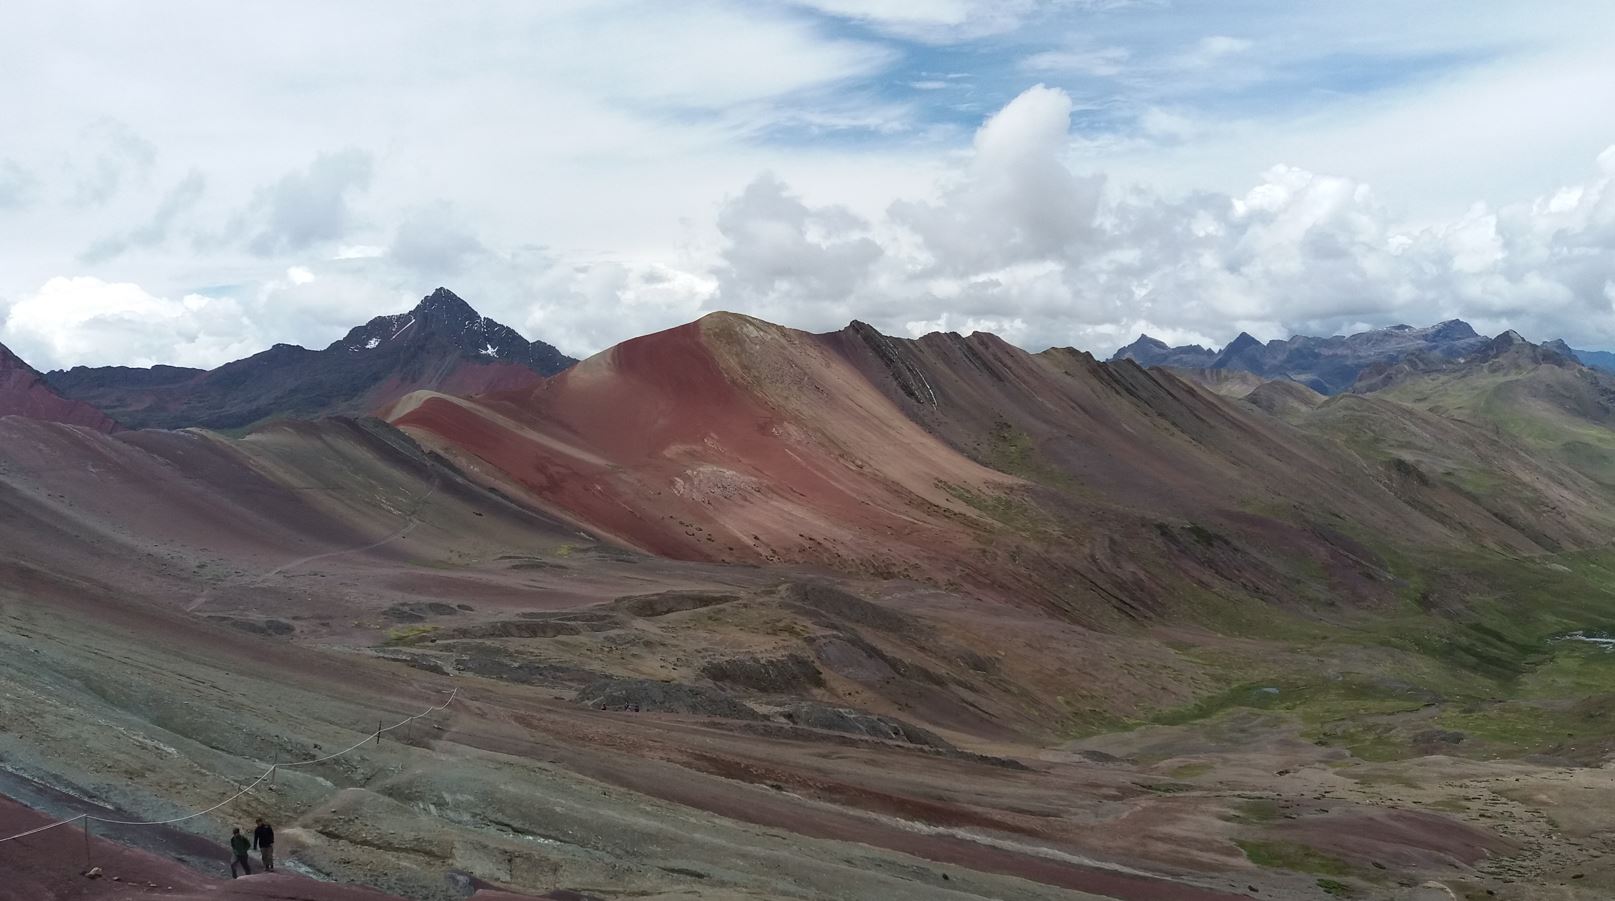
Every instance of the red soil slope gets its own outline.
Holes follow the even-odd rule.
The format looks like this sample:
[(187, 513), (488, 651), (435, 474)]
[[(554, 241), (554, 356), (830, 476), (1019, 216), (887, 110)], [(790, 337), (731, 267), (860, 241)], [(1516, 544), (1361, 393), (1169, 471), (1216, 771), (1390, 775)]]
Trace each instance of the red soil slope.
[(467, 399), (419, 391), (382, 412), (385, 418), (484, 482), (628, 545), (680, 560), (806, 563), (856, 575), (917, 578), (940, 586), (966, 585), (1004, 599), (1050, 604), (1087, 621), (1087, 612), (1112, 609), (1129, 618), (1153, 615), (1189, 590), (1229, 591), (1291, 604), (1307, 574), (1323, 570), (1332, 582), (1317, 591), (1318, 600), (1385, 598), (1388, 583), (1374, 574), (1374, 557), (1337, 527), (1346, 521), (1431, 546), (1458, 545), (1479, 534), (1491, 545), (1528, 553), (1538, 549), (1529, 535), (1480, 511), (1440, 511), (1410, 503), (1355, 456), (1237, 401), (1127, 361), (1108, 365), (1066, 348), (1031, 355), (990, 335), (933, 334), (917, 340), (890, 339), (861, 324), (828, 335), (812, 335), (731, 314), (713, 314), (693, 324), (625, 342), (529, 390)]
[(0, 416), (15, 415), (88, 427), (103, 432), (113, 432), (120, 427), (99, 410), (84, 402), (65, 398), (49, 387), (38, 373), (4, 346), (0, 344)]
[(647, 551), (683, 559), (811, 562), (878, 574), (902, 574), (918, 564), (947, 570), (981, 515), (949, 491), (951, 486), (979, 491), (1020, 481), (973, 463), (910, 421), (858, 373), (808, 335), (738, 316), (719, 314), (685, 326), (626, 342), (528, 391), (471, 399), (422, 392), (405, 399), (387, 414), (406, 433), (461, 460), (467, 469), (530, 496), (557, 514)]

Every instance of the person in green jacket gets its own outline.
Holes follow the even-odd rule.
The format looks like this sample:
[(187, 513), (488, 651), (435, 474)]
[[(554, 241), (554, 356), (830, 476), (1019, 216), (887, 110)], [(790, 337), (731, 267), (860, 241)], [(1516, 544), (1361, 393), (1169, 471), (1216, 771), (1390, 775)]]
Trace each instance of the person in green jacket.
[(231, 874), (233, 879), (238, 877), (238, 866), (242, 874), (251, 875), (251, 870), (248, 854), (252, 845), (247, 837), (241, 834), (240, 828), (233, 828), (230, 840), (230, 845), (233, 857), (231, 864)]

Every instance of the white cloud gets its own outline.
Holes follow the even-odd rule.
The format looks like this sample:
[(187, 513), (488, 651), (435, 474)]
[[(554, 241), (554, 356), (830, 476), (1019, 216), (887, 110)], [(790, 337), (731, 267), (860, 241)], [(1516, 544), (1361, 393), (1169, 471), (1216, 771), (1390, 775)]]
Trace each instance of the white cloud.
[(893, 207), (893, 219), (918, 234), (930, 256), (929, 269), (954, 273), (977, 271), (1024, 260), (1045, 258), (1081, 244), (1091, 229), (1103, 179), (1077, 177), (1061, 163), (1073, 104), (1067, 93), (1039, 85), (1023, 93), (981, 126), (974, 139), (974, 156), (967, 170), (943, 189), (939, 202), (902, 202)]
[(106, 203), (119, 193), (129, 179), (144, 180), (155, 166), (157, 154), (155, 146), (126, 123), (112, 118), (103, 118), (87, 127), (80, 133), (77, 146), (81, 154), (71, 161), (76, 170), (77, 182), (70, 201), (78, 206), (98, 206)]
[(1038, 6), (1033, 0), (793, 0), (797, 5), (826, 14), (862, 22), (892, 34), (927, 42), (950, 43), (1012, 30)]
[(717, 270), (718, 294), (715, 303), (726, 308), (776, 315), (793, 312), (818, 321), (827, 307), (845, 311), (847, 301), (856, 294), (883, 250), (866, 232), (865, 222), (842, 207), (811, 208), (773, 176), (766, 174), (751, 183), (741, 195), (729, 201), (718, 214), (718, 228), (725, 240), (722, 265)]
[(333, 258), (337, 260), (353, 260), (370, 259), (385, 256), (389, 249), (381, 246), (357, 244), (359, 245), (344, 245), (338, 248)]
[(37, 368), (46, 369), (88, 359), (107, 359), (132, 365), (150, 365), (155, 363), (212, 364), (263, 348), (247, 348), (241, 344), (240, 310), (232, 300), (191, 295), (175, 300), (153, 296), (134, 284), (105, 282), (92, 277), (55, 278), (11, 306), (2, 331), (4, 341)]
[(1075, 49), (1042, 51), (1026, 57), (1021, 63), (1021, 68), (1033, 72), (1069, 72), (1107, 78), (1118, 75), (1125, 71), (1132, 54), (1126, 47), (1106, 47), (1095, 49)]
[(38, 191), (38, 180), (32, 173), (12, 159), (0, 159), (0, 211), (24, 208), (32, 204)]
[(259, 189), (251, 204), (238, 217), (233, 230), (245, 234), (248, 249), (261, 256), (299, 250), (344, 237), (352, 223), (351, 200), (369, 186), (373, 168), (372, 155), (355, 147), (336, 152), (319, 154), (306, 168), (286, 173), (274, 182)]
[(88, 263), (114, 258), (130, 249), (155, 245), (167, 240), (174, 224), (201, 200), (206, 189), (206, 181), (200, 170), (193, 168), (164, 195), (148, 220), (124, 233), (99, 239), (83, 252), (81, 258)]
[[(1608, 295), (1615, 278), (1615, 180), (1608, 171), (1615, 152), (1601, 154), (1595, 176), (1543, 198), (1490, 209), (1482, 204), (1453, 219), (1416, 227), (1400, 226), (1365, 182), (1279, 165), (1239, 196), (1199, 193), (1175, 201), (1140, 190), (1105, 194), (1100, 178), (1075, 175), (1059, 158), (1072, 104), (1061, 92), (1037, 86), (990, 119), (977, 134), (974, 155), (931, 201), (894, 203), (887, 220), (856, 224), (863, 241), (877, 244), (840, 271), (854, 278), (833, 282), (834, 262), (800, 251), (811, 246), (809, 223), (824, 211), (794, 201), (779, 213), (788, 188), (765, 179), (725, 209), (725, 233), (766, 233), (767, 260), (785, 260), (751, 281), (753, 307), (795, 309), (797, 322), (819, 324), (818, 311), (802, 310), (802, 299), (857, 311), (892, 330), (989, 327), (1036, 347), (1067, 343), (1104, 352), (1135, 337), (1134, 328), (1220, 344), (1242, 330), (1268, 338), (1362, 324), (1427, 323), (1459, 315), (1508, 325), (1539, 339), (1568, 335), (1574, 343), (1615, 344), (1615, 312)], [(732, 268), (756, 267), (757, 246), (733, 243), (726, 252)], [(849, 292), (844, 300), (820, 288), (827, 283)], [(755, 192), (771, 204), (746, 200)]]
[(0, 341), (39, 369), (63, 368), (90, 361), (96, 364), (146, 366), (161, 363), (209, 368), (265, 350), (273, 343), (285, 342), (320, 347), (379, 312), (405, 310), (419, 299), (392, 294), (373, 280), (347, 272), (317, 279), (309, 268), (293, 266), (280, 278), (269, 280), (242, 296), (214, 296), (195, 292), (173, 297), (158, 296), (134, 283), (105, 281), (92, 276), (55, 277), (12, 303), (0, 331)]
[(565, 353), (582, 358), (623, 339), (626, 321), (638, 335), (683, 324), (699, 317), (717, 288), (712, 278), (658, 265), (631, 266), (609, 261), (575, 267), (554, 267), (541, 271), (530, 283), (531, 290), (551, 301), (533, 308), (525, 320), (510, 322), (531, 336), (539, 336)]
[(1212, 35), (1200, 39), (1191, 49), (1177, 57), (1174, 62), (1177, 67), (1194, 70), (1208, 68), (1223, 62), (1230, 58), (1244, 53), (1254, 46), (1251, 40), (1223, 35)]
[(395, 262), (425, 276), (427, 281), (442, 281), (461, 272), (467, 263), (486, 253), (486, 249), (463, 221), (455, 207), (445, 202), (439, 202), (412, 210), (398, 226), (388, 253)]
[[(57, 277), (90, 278), (184, 307), (188, 296), (236, 303), (235, 320), (180, 314), (168, 355), (134, 317), (101, 316), (95, 342), (49, 336), (72, 319), (38, 320), (26, 334), (45, 363), (207, 359), (229, 345), (248, 353), (280, 340), (320, 346), (371, 315), (402, 310), (439, 283), (453, 287), (486, 313), (580, 354), (721, 305), (819, 329), (860, 317), (901, 333), (912, 323), (998, 324), (1030, 343), (1122, 344), (1135, 329), (1212, 341), (1245, 327), (1263, 336), (1346, 323), (1463, 315), (1615, 344), (1609, 333), (1608, 227), (1597, 220), (1615, 150), (1590, 174), (1588, 163), (1615, 138), (1597, 101), (1615, 91), (1607, 4), (1579, 3), (1552, 17), (1514, 3), (1213, 5), (1189, 10), (1102, 0), (1043, 4), (950, 0), (653, 3), (647, 0), (495, 2), (473, 17), (451, 8), (288, 0), (278, 5), (194, 4), (172, 22), (114, 3), (86, 21), (61, 4), (19, 3), (0, 30), (0, 61), (30, 77), (0, 81), (7, 133), (0, 169), (0, 310), (29, 301)], [(1050, 86), (1010, 101), (1006, 94), (1036, 79)], [(299, 285), (287, 273), (295, 266), (318, 276)]]

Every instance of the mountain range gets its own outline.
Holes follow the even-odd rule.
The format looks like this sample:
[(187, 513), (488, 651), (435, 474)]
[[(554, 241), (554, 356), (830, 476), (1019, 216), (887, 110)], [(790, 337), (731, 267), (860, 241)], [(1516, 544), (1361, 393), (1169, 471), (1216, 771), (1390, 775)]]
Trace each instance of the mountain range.
[[(1399, 325), (1344, 336), (1316, 337), (1300, 335), (1264, 343), (1244, 332), (1219, 351), (1196, 345), (1173, 347), (1145, 334), (1117, 351), (1111, 360), (1131, 359), (1145, 366), (1248, 372), (1264, 378), (1285, 378), (1297, 381), (1322, 394), (1333, 395), (1351, 389), (1364, 370), (1388, 364), (1393, 365), (1414, 354), (1429, 359), (1461, 359), (1483, 348), (1490, 340), (1459, 319), (1423, 328)], [(1563, 340), (1557, 340), (1543, 344), (1588, 366), (1615, 373), (1615, 353), (1573, 350)]]
[(60, 395), (94, 406), (130, 428), (183, 428), (242, 429), (275, 417), (311, 418), (324, 415), (368, 413), (412, 390), (426, 387), (467, 394), (527, 386), (576, 362), (544, 342), (529, 342), (511, 328), (482, 316), (454, 293), (440, 287), (407, 313), (376, 317), (320, 351), (281, 343), (261, 353), (208, 370), (161, 365), (147, 368), (79, 366), (47, 373), (44, 380)]
[[(330, 883), (277, 874), (276, 896), (351, 901), (357, 881), (409, 898), (639, 895), (922, 899), (1403, 897), (1428, 882), (1520, 901), (1545, 884), (1578, 901), (1615, 890), (1602, 811), (1615, 788), (1615, 670), (1598, 642), (1615, 622), (1615, 381), (1556, 344), (1479, 335), (1461, 322), (1332, 338), (1175, 349), (1143, 338), (1108, 362), (1068, 347), (1030, 353), (987, 333), (891, 337), (862, 322), (818, 335), (727, 312), (624, 342), (574, 364), (437, 291), (409, 313), (375, 319), (320, 352), (282, 347), (212, 370), (75, 369), (46, 378), (1, 355), (0, 432), (0, 701), (12, 721), (0, 783), (0, 838), (93, 805), (145, 821), (208, 808), (274, 761), (315, 760), (352, 745), (358, 756), (284, 771), (273, 786), (181, 831), (99, 836), (93, 851), (199, 898), (254, 897), (222, 881), (200, 883), (226, 821), (268, 815), (285, 825), (286, 856)], [(88, 838), (62, 832), (0, 862), (0, 875), (44, 898), (77, 890)], [(369, 730), (439, 703), (452, 690), (453, 709), (383, 737)], [(94, 395), (128, 430), (85, 405)]]

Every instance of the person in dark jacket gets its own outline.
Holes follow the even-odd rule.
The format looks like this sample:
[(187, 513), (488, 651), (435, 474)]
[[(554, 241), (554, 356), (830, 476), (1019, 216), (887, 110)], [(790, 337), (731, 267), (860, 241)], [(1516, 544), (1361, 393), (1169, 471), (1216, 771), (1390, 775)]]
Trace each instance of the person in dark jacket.
[(275, 868), (273, 851), (274, 839), (274, 829), (261, 817), (257, 819), (252, 841), (254, 849), (259, 850), (263, 866), (266, 872), (273, 872)]
[(251, 845), (246, 836), (242, 835), (239, 828), (233, 828), (230, 840), (230, 845), (232, 853), (231, 874), (233, 879), (238, 877), (238, 867), (243, 875), (251, 875), (250, 862), (248, 856)]

